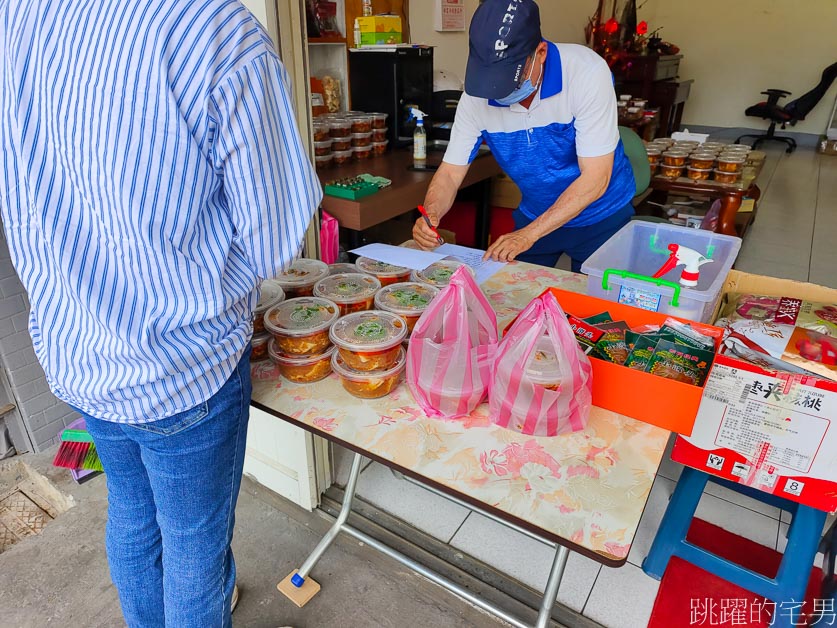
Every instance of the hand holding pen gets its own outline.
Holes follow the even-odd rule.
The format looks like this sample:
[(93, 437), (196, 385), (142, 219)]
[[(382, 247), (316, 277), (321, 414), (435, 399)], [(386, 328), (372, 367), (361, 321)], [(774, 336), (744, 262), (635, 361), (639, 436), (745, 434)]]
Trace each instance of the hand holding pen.
[[(427, 228), (435, 237), (437, 246), (444, 244), (444, 239), (439, 234), (437, 229), (433, 224), (424, 206), (420, 205), (419, 204), (418, 209), (422, 216), (424, 222)], [(418, 224), (414, 231), (414, 237), (420, 246), (430, 248), (430, 239), (427, 234), (426, 230), (418, 230)]]

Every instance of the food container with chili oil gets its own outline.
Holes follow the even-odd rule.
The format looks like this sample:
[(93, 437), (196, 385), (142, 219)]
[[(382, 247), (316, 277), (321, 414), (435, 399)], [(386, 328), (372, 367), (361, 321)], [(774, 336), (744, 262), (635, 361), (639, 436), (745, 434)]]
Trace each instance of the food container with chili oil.
[(660, 174), (664, 177), (671, 179), (675, 179), (680, 177), (683, 173), (683, 166), (673, 166), (664, 164), (660, 164)]
[(288, 270), (273, 279), (284, 289), (286, 298), (294, 298), (313, 295), (313, 286), (321, 279), (328, 276), (328, 266), (322, 261), (305, 258), (298, 258)]
[(345, 274), (331, 275), (319, 281), (314, 288), (314, 295), (320, 297), (328, 299), (336, 303), (339, 307), (341, 316), (355, 312), (365, 311), (373, 308), (375, 294), (381, 287), (381, 283), (376, 277), (363, 273), (357, 272), (352, 274)]
[(315, 151), (315, 156), (319, 157), (322, 156), (330, 156), (332, 153), (332, 141), (330, 138), (322, 141), (314, 141)]
[(372, 151), (374, 155), (378, 156), (383, 155), (386, 153), (388, 146), (388, 141), (381, 142), (373, 142), (372, 147)]
[(347, 118), (351, 121), (352, 125), (351, 129), (353, 134), (363, 134), (370, 133), (373, 128), (373, 116), (366, 114), (356, 114)]
[(260, 296), (253, 315), (253, 329), (254, 335), (265, 333), (264, 316), (267, 311), (272, 307), (282, 302), (285, 298), (285, 294), (280, 284), (275, 280), (266, 280), (260, 284)]
[(374, 112), (370, 114), (373, 118), (372, 123), (372, 129), (387, 129), (387, 119), (389, 114), (385, 113)]
[(669, 150), (662, 154), (663, 165), (668, 166), (674, 166), (681, 167), (685, 166), (689, 153), (684, 150)]
[(398, 315), (386, 311), (373, 310), (373, 311), (353, 313), (341, 318), (331, 327), (330, 336), (332, 343), (336, 345), (339, 353), (346, 365), (355, 370), (362, 371), (387, 370), (395, 364), (400, 346), (407, 334), (407, 323)]
[(363, 257), (359, 257), (356, 261), (356, 266), (360, 271), (377, 277), (383, 286), (401, 282), (409, 281), (411, 272), (409, 268), (402, 267), (378, 261)]
[(338, 350), (332, 355), (332, 369), (338, 375), (345, 390), (354, 396), (365, 399), (375, 399), (387, 396), (396, 388), (406, 367), (406, 351), (399, 346), (395, 361), (391, 367), (382, 371), (358, 371), (348, 366)]
[(290, 381), (297, 383), (311, 383), (319, 381), (330, 375), (332, 371), (331, 365), (332, 357), (335, 349), (332, 345), (323, 354), (312, 356), (296, 356), (285, 354), (280, 351), (276, 339), (271, 339), (268, 349), (270, 358), (277, 366), (281, 375)]
[(694, 168), (707, 169), (711, 169), (714, 165), (716, 157), (714, 153), (700, 152), (695, 152), (690, 155), (689, 160), (689, 165)]
[(364, 147), (358, 146), (353, 148), (352, 151), (353, 158), (356, 160), (362, 160), (369, 159), (372, 155), (373, 146), (369, 145)]
[(339, 316), (339, 308), (334, 302), (317, 297), (302, 297), (288, 300), (268, 310), (265, 316), (265, 326), (276, 340), (278, 351), (287, 355), (298, 356), (308, 356), (321, 354), (327, 350), (331, 344), (328, 332)]
[(343, 138), (350, 137), (352, 132), (352, 124), (351, 120), (345, 119), (331, 119), (329, 122), (330, 136), (333, 138)]
[(330, 130), (328, 121), (322, 120), (316, 120), (313, 122), (314, 142), (320, 142), (325, 141), (330, 139)]
[(336, 165), (343, 165), (347, 163), (352, 159), (353, 155), (353, 151), (351, 149), (343, 151), (336, 151), (332, 152), (333, 162)]
[(340, 138), (332, 138), (331, 148), (333, 152), (342, 151), (351, 151), (352, 143), (351, 136)]
[(718, 162), (717, 169), (724, 172), (731, 172), (740, 173), (746, 160), (744, 156), (741, 156), (724, 154), (718, 157), (717, 164)]
[(718, 183), (732, 184), (737, 183), (740, 175), (740, 173), (734, 172), (726, 172), (716, 169), (714, 172), (714, 178)]
[(449, 284), (452, 276), (460, 267), (466, 266), (473, 276), (473, 270), (462, 262), (444, 259), (434, 263), (422, 270), (413, 271), (411, 277), (411, 281), (423, 283), (439, 288), (443, 288)]
[(401, 316), (407, 323), (408, 334), (411, 334), (416, 324), (433, 299), (438, 295), (439, 291), (436, 287), (416, 282), (407, 282), (389, 285), (383, 288), (375, 295), (375, 308)]
[(690, 179), (697, 181), (708, 180), (712, 174), (713, 170), (712, 168), (696, 168), (690, 165), (687, 169), (686, 176)]
[(272, 339), (271, 335), (263, 332), (262, 334), (253, 335), (251, 342), (252, 351), (250, 357), (250, 362), (256, 362), (264, 360), (268, 358), (268, 344)]
[(388, 128), (384, 128), (380, 129), (373, 129), (372, 134), (372, 139), (373, 143), (378, 143), (388, 141)]

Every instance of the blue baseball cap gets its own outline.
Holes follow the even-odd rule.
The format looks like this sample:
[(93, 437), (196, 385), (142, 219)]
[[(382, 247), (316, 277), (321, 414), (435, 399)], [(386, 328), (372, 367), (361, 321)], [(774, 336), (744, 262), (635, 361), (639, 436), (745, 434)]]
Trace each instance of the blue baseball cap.
[(469, 55), (465, 80), (465, 92), (471, 96), (490, 99), (501, 99), (512, 93), (520, 83), (527, 59), (542, 40), (539, 6), (532, 0), (484, 0), (477, 9), (471, 21), (469, 35)]

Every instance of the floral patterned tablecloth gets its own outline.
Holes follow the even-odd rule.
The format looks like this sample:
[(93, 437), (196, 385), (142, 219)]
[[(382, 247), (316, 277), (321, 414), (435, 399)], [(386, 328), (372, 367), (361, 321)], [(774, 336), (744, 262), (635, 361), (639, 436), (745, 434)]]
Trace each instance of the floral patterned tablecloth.
[[(388, 397), (373, 401), (357, 399), (346, 393), (335, 375), (313, 385), (295, 385), (278, 376), (270, 362), (253, 366), (253, 401), (271, 411), (291, 418), (324, 436), (343, 441), (529, 524), (571, 547), (611, 564), (625, 562), (668, 439), (668, 431), (595, 407), (585, 431), (553, 438), (531, 437), (491, 425), (486, 403), (465, 419), (445, 421), (425, 417), (404, 383)], [(550, 285), (584, 293), (587, 277), (531, 265), (511, 263), (482, 286), (498, 315), (501, 330), (533, 298)]]

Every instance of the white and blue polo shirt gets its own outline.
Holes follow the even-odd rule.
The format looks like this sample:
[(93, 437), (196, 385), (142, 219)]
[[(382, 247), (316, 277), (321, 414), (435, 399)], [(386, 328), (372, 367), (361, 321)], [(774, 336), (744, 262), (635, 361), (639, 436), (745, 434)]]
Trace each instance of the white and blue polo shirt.
[(544, 69), (544, 80), (529, 109), (519, 104), (503, 106), (494, 101), (463, 94), (458, 106), (450, 142), (443, 161), (455, 165), (470, 165), (484, 139), (502, 168), (521, 190), (523, 196), (519, 211), (532, 220), (545, 213), (580, 174), (578, 157), (595, 157), (614, 153), (613, 173), (606, 193), (564, 226), (583, 227), (600, 222), (626, 206), (635, 194), (635, 184), (632, 169), (622, 147), (617, 126), (618, 116), (612, 75), (605, 61), (591, 49), (575, 44), (558, 44), (550, 42)]

